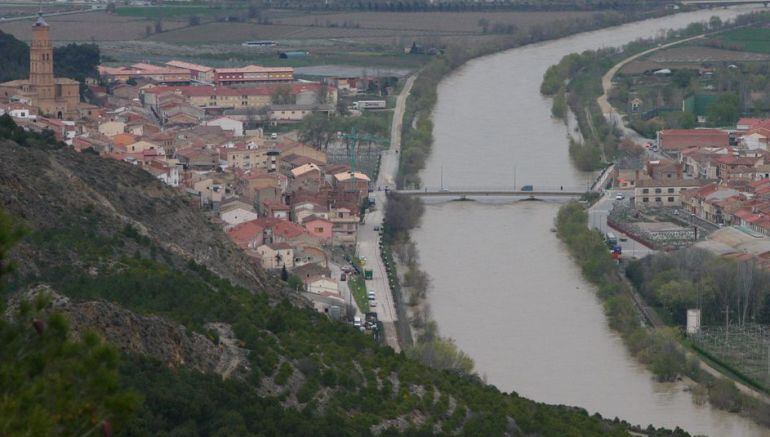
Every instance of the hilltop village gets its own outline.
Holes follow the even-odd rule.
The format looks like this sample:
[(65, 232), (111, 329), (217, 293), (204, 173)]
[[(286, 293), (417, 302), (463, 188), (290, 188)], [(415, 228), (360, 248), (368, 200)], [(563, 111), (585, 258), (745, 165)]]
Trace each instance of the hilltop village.
[[(378, 149), (386, 139), (374, 144), (374, 136), (340, 131), (329, 134), (322, 144), (303, 142), (295, 124), (313, 116), (322, 122), (342, 111), (354, 119), (366, 111), (379, 112), (384, 118), (388, 112), (385, 98), (373, 100), (358, 97), (374, 90), (381, 96), (393, 90), (382, 78), (366, 77), (325, 78), (319, 81), (297, 80), (293, 68), (250, 65), (231, 68), (216, 68), (173, 60), (161, 65), (144, 63), (122, 66), (99, 65), (99, 79), (94, 78), (85, 86), (92, 97), (87, 104), (79, 98), (79, 82), (53, 76), (53, 54), (48, 25), (41, 15), (33, 25), (29, 78), (0, 84), (0, 114), (10, 115), (16, 124), (29, 131), (52, 131), (55, 139), (80, 152), (91, 153), (139, 166), (167, 185), (188, 194), (191, 208), (201, 209), (258, 265), (278, 273), (313, 302), (318, 310), (335, 318), (361, 321), (374, 303), (359, 298), (358, 308), (347, 286), (348, 275), (364, 268), (365, 260), (354, 259), (359, 228), (368, 209), (374, 209), (372, 190), (388, 190), (388, 186), (374, 187), (372, 171), (376, 172)], [(371, 312), (367, 326), (376, 329), (376, 315)], [(342, 97), (348, 102), (343, 108)]]

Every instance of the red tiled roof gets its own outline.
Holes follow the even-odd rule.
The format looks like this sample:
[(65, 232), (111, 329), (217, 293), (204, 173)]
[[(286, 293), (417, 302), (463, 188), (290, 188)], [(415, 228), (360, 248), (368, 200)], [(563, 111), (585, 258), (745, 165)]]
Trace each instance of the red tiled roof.
[(247, 244), (252, 239), (263, 232), (265, 227), (260, 224), (258, 219), (256, 220), (248, 221), (237, 225), (229, 229), (227, 232), (228, 237), (237, 244)]
[(668, 150), (683, 150), (692, 147), (705, 147), (710, 146), (725, 147), (729, 145), (729, 137), (727, 132), (717, 129), (668, 129), (660, 132), (661, 148)]

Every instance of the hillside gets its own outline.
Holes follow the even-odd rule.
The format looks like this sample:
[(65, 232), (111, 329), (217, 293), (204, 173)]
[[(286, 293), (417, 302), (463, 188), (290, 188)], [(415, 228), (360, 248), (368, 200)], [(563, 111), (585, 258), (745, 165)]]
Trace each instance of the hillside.
[[(118, 371), (121, 388), (141, 394), (142, 401), (125, 421), (114, 421), (117, 435), (362, 435), (384, 433), (490, 435), (627, 435), (628, 424), (603, 420), (576, 408), (539, 404), (485, 385), (478, 377), (430, 369), (374, 343), (372, 339), (307, 308), (301, 299), (285, 290), (281, 282), (253, 266), (183, 194), (164, 186), (146, 172), (127, 164), (67, 150), (43, 150), (0, 139), (0, 208), (26, 227), (26, 235), (11, 253), (17, 269), (7, 284), (14, 303), (33, 293), (53, 295), (47, 311), (65, 315), (75, 336), (92, 346), (88, 331), (93, 330), (121, 351)], [(18, 356), (8, 349), (19, 343), (0, 343), (0, 357)], [(3, 221), (0, 215), (0, 268), (3, 260)], [(31, 331), (30, 325), (17, 325), (15, 331)], [(671, 432), (650, 430), (649, 435), (667, 435)], [(59, 366), (48, 361), (37, 366)]]

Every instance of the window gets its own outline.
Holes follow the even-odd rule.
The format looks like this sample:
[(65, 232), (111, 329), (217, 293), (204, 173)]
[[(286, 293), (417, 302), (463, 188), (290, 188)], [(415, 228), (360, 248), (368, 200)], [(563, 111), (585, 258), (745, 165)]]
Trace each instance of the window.
[(658, 194), (662, 192), (662, 189), (660, 188), (656, 188), (655, 191), (656, 194)]
[(642, 201), (643, 203), (647, 203), (649, 202), (649, 198), (645, 197), (643, 199), (642, 197)]
[(669, 193), (674, 193), (674, 188), (670, 188), (666, 191)]
[(661, 202), (661, 198), (660, 197), (656, 197), (655, 200), (655, 202)]
[(674, 202), (674, 197), (668, 197), (668, 202)]
[(649, 189), (645, 188), (641, 191), (645, 194), (649, 193)]

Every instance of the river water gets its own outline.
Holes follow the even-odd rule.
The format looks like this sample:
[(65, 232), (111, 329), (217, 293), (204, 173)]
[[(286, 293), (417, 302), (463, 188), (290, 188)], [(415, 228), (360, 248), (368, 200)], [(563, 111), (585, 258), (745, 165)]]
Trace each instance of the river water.
[[(682, 383), (660, 384), (626, 350), (620, 338), (609, 328), (593, 286), (586, 282), (551, 229), (559, 202), (500, 202), (450, 202), (427, 205), (421, 226), (412, 234), (420, 251), (421, 264), (434, 281), (427, 301), (443, 335), (451, 337), (475, 360), (477, 371), (498, 388), (546, 403), (577, 405), (607, 417), (619, 417), (635, 424), (674, 427), (679, 426), (692, 433), (716, 436), (758, 436), (770, 433), (749, 420), (703, 405), (696, 405)], [(726, 10), (702, 11), (625, 25), (515, 49), (474, 60), (440, 83), (438, 102), (433, 115), (435, 144), (422, 178), (426, 186), (440, 186), (442, 179), (446, 187), (487, 187), (531, 184), (537, 187), (584, 188), (591, 176), (576, 169), (569, 161), (566, 126), (550, 117), (550, 101), (538, 93), (544, 71), (569, 53), (611, 45), (618, 46), (638, 38), (655, 36), (664, 29), (685, 27), (689, 22), (704, 21), (715, 14), (724, 19), (749, 11), (749, 7)]]

